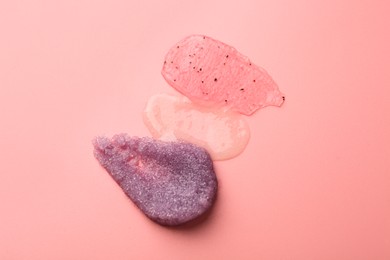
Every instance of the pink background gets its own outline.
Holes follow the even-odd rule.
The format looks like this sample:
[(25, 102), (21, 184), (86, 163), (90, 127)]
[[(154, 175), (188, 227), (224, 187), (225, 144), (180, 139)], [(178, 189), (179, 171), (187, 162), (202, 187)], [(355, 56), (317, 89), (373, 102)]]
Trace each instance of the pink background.
[[(53, 1), (2, 0), (0, 8), (0, 259), (324, 259), (390, 259), (390, 33), (389, 4), (380, 0), (344, 1), (274, 0), (206, 1), (135, 1), (115, 0), (107, 1), (85, 0)], [(160, 74), (164, 55), (173, 44), (185, 36), (194, 33), (206, 34), (234, 46), (257, 64), (266, 68), (278, 83), (287, 98), (283, 108), (266, 108), (248, 119), (252, 132), (250, 143), (242, 155), (234, 159), (215, 163), (220, 185), (219, 198), (209, 218), (198, 226), (188, 229), (168, 229), (150, 222), (125, 196), (92, 156), (91, 139), (96, 135), (124, 132), (141, 136), (150, 135), (143, 124), (141, 114), (149, 96), (162, 92), (174, 93)]]

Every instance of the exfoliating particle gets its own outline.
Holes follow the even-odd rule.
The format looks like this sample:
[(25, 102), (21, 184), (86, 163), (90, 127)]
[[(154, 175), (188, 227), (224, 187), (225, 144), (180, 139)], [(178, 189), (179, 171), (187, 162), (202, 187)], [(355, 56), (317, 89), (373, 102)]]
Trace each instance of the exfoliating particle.
[(224, 160), (232, 158), (238, 155), (245, 149), (250, 137), (250, 132), (249, 127), (244, 118), (240, 114), (196, 105), (184, 96), (176, 96), (165, 94), (159, 94), (151, 97), (148, 102), (144, 112), (144, 121), (154, 138), (168, 140), (184, 140), (202, 147), (206, 149), (210, 154), (213, 160)]
[(238, 52), (235, 48), (206, 36), (200, 35), (191, 35), (179, 42), (167, 53), (162, 70), (162, 75), (170, 85), (193, 101), (198, 103), (215, 105), (220, 106), (226, 106), (244, 115), (250, 115), (259, 109), (268, 106), (281, 106), (284, 100), (284, 96), (279, 90), (277, 85), (268, 73), (263, 69), (252, 63), (249, 59)]
[(97, 137), (94, 141), (94, 154), (96, 158), (123, 190), (130, 199), (151, 219), (159, 224), (172, 226), (186, 223), (197, 218), (202, 215), (212, 206), (216, 196), (218, 185), (211, 158), (205, 149), (186, 142), (167, 142), (146, 138), (131, 137), (125, 134), (118, 134), (111, 139), (104, 137)]

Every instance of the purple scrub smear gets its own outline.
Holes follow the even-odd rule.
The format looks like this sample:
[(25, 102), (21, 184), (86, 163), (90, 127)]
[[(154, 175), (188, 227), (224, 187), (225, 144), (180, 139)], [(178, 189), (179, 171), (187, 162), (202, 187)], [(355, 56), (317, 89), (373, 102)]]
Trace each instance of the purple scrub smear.
[(165, 142), (148, 138), (131, 137), (126, 134), (118, 134), (111, 139), (104, 137), (97, 137), (94, 141), (94, 154), (96, 158), (128, 196), (147, 217), (160, 224), (171, 226), (180, 225), (196, 219), (205, 213), (212, 205), (215, 199), (218, 185), (211, 158), (206, 150), (190, 143), (182, 142)]

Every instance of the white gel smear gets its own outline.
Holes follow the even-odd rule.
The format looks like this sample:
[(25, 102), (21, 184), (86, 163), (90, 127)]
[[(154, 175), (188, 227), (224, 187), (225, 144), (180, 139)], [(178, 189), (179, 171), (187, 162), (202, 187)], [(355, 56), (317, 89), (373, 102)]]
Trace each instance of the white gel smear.
[(213, 160), (224, 160), (232, 158), (238, 155), (245, 149), (250, 137), (250, 132), (249, 127), (243, 117), (237, 113), (199, 106), (194, 104), (185, 97), (181, 96), (174, 96), (166, 94), (158, 94), (150, 98), (144, 112), (144, 122), (154, 138), (166, 140), (184, 140), (198, 145), (208, 150)]

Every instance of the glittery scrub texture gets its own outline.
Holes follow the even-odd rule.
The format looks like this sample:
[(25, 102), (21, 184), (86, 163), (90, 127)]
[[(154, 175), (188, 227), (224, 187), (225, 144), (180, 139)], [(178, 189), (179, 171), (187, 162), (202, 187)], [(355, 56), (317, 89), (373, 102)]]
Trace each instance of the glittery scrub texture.
[(131, 137), (126, 134), (118, 134), (111, 139), (104, 137), (98, 137), (93, 141), (95, 157), (119, 185), (130, 199), (151, 219), (159, 224), (172, 226), (183, 224), (197, 218), (202, 215), (213, 205), (216, 195), (218, 185), (211, 158), (206, 150), (192, 144), (180, 141), (166, 142), (147, 138)]

